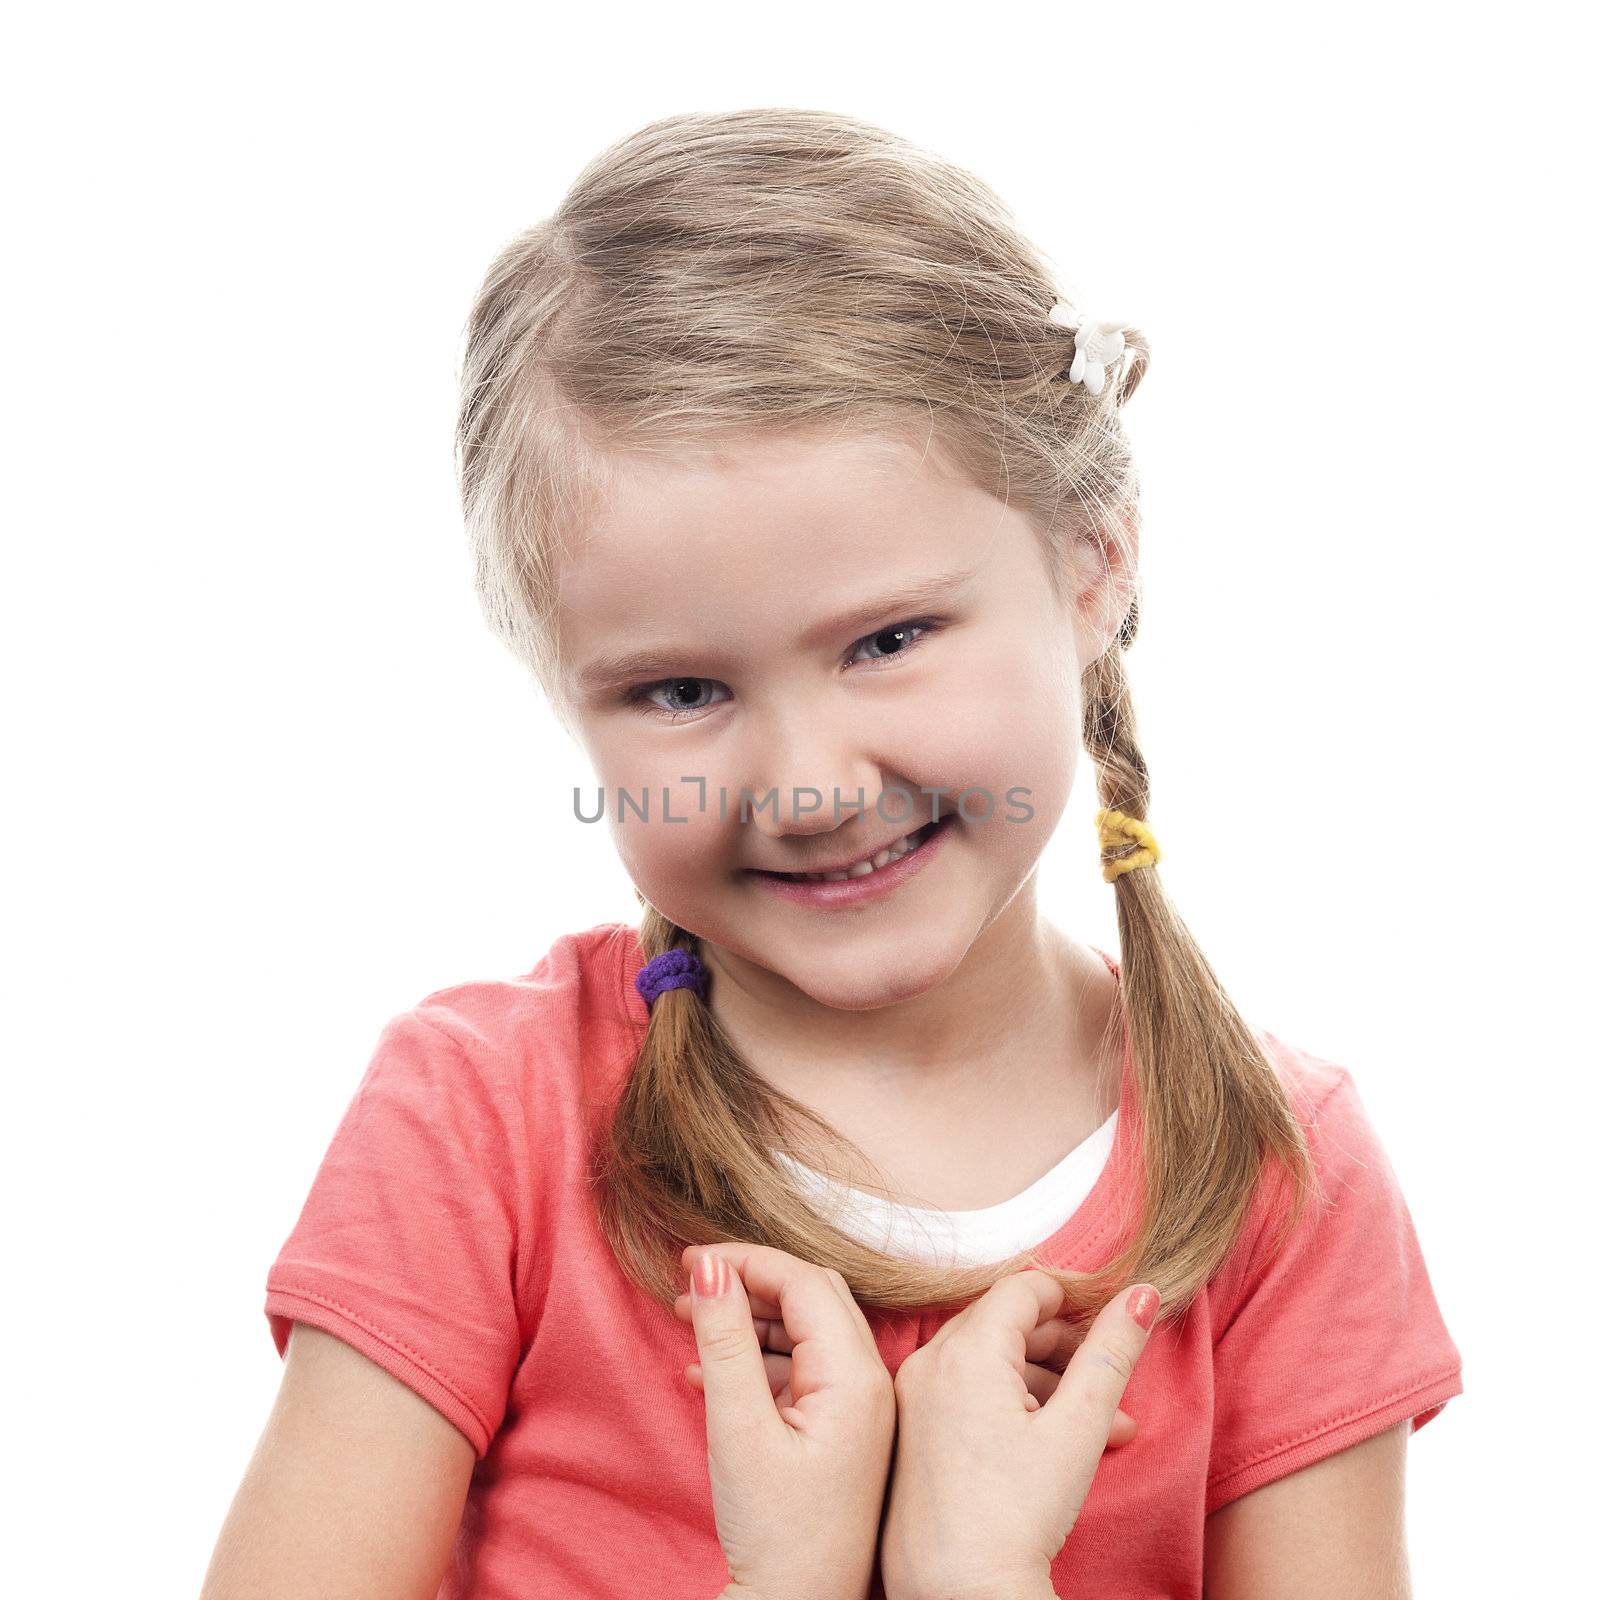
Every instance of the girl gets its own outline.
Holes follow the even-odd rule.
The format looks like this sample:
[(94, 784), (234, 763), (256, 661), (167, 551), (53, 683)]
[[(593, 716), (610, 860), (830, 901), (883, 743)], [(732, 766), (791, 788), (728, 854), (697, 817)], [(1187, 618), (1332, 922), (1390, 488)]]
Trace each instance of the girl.
[[(524, 977), (444, 988), (390, 1022), (267, 1282), (266, 1315), (286, 1368), (282, 1395), (213, 1563), (211, 1595), (267, 1550), (282, 1593), (305, 1571), (320, 1594), (837, 1598), (1061, 1594), (1225, 1600), (1403, 1591), (1403, 1443), (1463, 1387), (1403, 1197), (1347, 1071), (1245, 1023), (1164, 893), (1123, 658), (1137, 632), (1138, 487), (1121, 417), (1149, 362), (1139, 330), (1098, 324), (1064, 298), (1000, 201), (977, 179), (860, 120), (815, 111), (758, 110), (657, 121), (594, 159), (551, 217), (512, 242), (490, 269), (470, 318), (458, 436), (462, 490), (485, 612), (589, 755), (643, 918), (564, 935)], [(1081, 742), (1094, 766), (1102, 871), (1117, 901), (1119, 956), (1074, 941), (1038, 914), (1034, 870), (1077, 780)]]

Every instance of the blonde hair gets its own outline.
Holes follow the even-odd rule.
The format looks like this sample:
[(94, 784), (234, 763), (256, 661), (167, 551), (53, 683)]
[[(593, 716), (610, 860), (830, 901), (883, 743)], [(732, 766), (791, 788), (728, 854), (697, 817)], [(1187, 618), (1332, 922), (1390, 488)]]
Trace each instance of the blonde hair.
[[(762, 432), (846, 428), (924, 443), (995, 498), (1022, 511), (1039, 539), (1058, 599), (1075, 549), (1128, 549), (1139, 486), (1120, 415), (1148, 365), (1148, 343), (1135, 327), (1100, 396), (1067, 381), (1073, 334), (1047, 318), (1061, 291), (1000, 200), (977, 178), (866, 122), (820, 110), (776, 108), (675, 116), (651, 123), (602, 152), (581, 171), (555, 213), (512, 240), (491, 265), (469, 315), (456, 446), (461, 491), (481, 602), (491, 626), (535, 677), (568, 727), (556, 617), (558, 576), (628, 453), (672, 460)], [(1115, 877), (1121, 1000), (1133, 1053), (1143, 1197), (1119, 1254), (1092, 1274), (1063, 1273), (1026, 1252), (998, 1264), (949, 1268), (885, 1255), (825, 1222), (772, 1152), (781, 1150), (828, 1172), (869, 1161), (814, 1111), (766, 1083), (728, 1040), (709, 1005), (687, 988), (659, 996), (615, 1113), (595, 1129), (592, 1176), (603, 1231), (629, 1279), (667, 1307), (682, 1290), (681, 1247), (730, 1237), (770, 1245), (842, 1274), (860, 1304), (899, 1309), (966, 1303), (1007, 1274), (1036, 1266), (1064, 1285), (1063, 1316), (1086, 1319), (1129, 1282), (1155, 1283), (1167, 1318), (1182, 1312), (1238, 1239), (1264, 1179), (1287, 1173), (1294, 1192), (1279, 1244), (1317, 1186), (1304, 1134), (1262, 1043), (1236, 1010), (1150, 869)], [(1135, 594), (1112, 645), (1084, 672), (1083, 734), (1103, 806), (1143, 819), (1151, 796), (1121, 658), (1138, 628)], [(697, 942), (640, 897), (644, 959)]]

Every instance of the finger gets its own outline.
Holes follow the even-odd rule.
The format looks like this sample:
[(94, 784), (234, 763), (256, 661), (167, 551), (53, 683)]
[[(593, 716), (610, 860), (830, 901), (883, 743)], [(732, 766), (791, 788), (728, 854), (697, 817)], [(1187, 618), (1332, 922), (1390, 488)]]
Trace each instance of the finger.
[[(780, 1307), (757, 1292), (747, 1282), (746, 1289), (756, 1326), (763, 1345), (792, 1354), (793, 1343), (783, 1326)], [(836, 1290), (859, 1319), (868, 1341), (875, 1349), (876, 1338), (848, 1287), (836, 1285)], [(673, 1312), (683, 1321), (690, 1322), (690, 1295), (686, 1291), (676, 1296)], [(710, 1246), (695, 1246), (692, 1250), (702, 1252)], [(1060, 1365), (1064, 1367), (1065, 1359), (1063, 1355)], [(683, 1253), (688, 1260), (689, 1249)]]
[(706, 1250), (737, 1246), (740, 1251), (755, 1252), (749, 1262), (738, 1259), (754, 1317), (781, 1323), (783, 1314), (776, 1288), (766, 1286), (776, 1282), (773, 1272), (762, 1269), (788, 1263), (820, 1272), (849, 1313), (864, 1346), (875, 1347), (875, 1337), (847, 1284), (838, 1274), (813, 1265), (783, 1251), (730, 1239), (707, 1244), (686, 1246), (681, 1253), (686, 1268), (692, 1268), (693, 1260)]
[[(1119, 1409), (1109, 1434), (1107, 1442), (1107, 1447), (1119, 1447), (1132, 1441), (1137, 1431), (1137, 1424), (1135, 1419)], [(1025, 1397), (1024, 1403), (1025, 1409), (1030, 1414), (1040, 1409), (1040, 1400), (1030, 1391)]]
[(848, 1289), (836, 1275), (780, 1250), (731, 1239), (712, 1246), (688, 1246), (683, 1253), (686, 1263), (709, 1251), (729, 1261), (756, 1300), (775, 1307), (798, 1367), (793, 1379), (797, 1394), (858, 1382), (871, 1366), (884, 1367), (873, 1333)]
[[(757, 1336), (761, 1339), (763, 1362), (774, 1399), (780, 1406), (787, 1403), (782, 1391), (789, 1385), (792, 1365), (789, 1354), (770, 1348), (761, 1330), (768, 1325), (758, 1318), (755, 1322)], [(1061, 1380), (1061, 1373), (1051, 1367), (1030, 1361), (1025, 1363), (1023, 1375), (1028, 1392), (1025, 1399), (1026, 1409), (1031, 1413), (1051, 1397)], [(1112, 1425), (1108, 1440), (1109, 1447), (1119, 1447), (1128, 1443), (1137, 1435), (1137, 1420), (1119, 1407)], [(702, 1390), (700, 1363), (694, 1361), (685, 1368), (685, 1376), (691, 1387)], [(776, 1337), (783, 1338), (781, 1324), (772, 1324), (776, 1329)], [(679, 1298), (687, 1305), (689, 1297), (685, 1295)]]
[(1025, 1362), (1022, 1371), (1024, 1382), (1030, 1395), (1041, 1403), (1049, 1399), (1062, 1378), (1060, 1373), (1048, 1367), (1032, 1362)]
[[(1079, 1446), (1086, 1435), (1109, 1437), (1128, 1382), (1148, 1339), (1148, 1328), (1159, 1306), (1159, 1294), (1151, 1285), (1139, 1285), (1113, 1299), (1098, 1314), (1048, 1402), (1041, 1409), (1047, 1426), (1056, 1428), (1065, 1442)], [(1138, 1310), (1143, 1320), (1136, 1320), (1133, 1311)]]
[(738, 1274), (729, 1262), (709, 1252), (693, 1276), (691, 1288), (693, 1321), (705, 1397), (708, 1447), (725, 1459), (737, 1459), (738, 1439), (748, 1437), (751, 1430), (779, 1424), (750, 1314), (749, 1303)]
[[(1081, 1344), (1084, 1330), (1057, 1317), (1043, 1324), (1027, 1337), (1023, 1377), (1028, 1390), (1035, 1401), (1034, 1409), (1052, 1396), (1071, 1353)], [(781, 1321), (759, 1315), (761, 1302), (751, 1296), (755, 1330), (775, 1393), (788, 1380), (793, 1344)], [(1119, 1410), (1120, 1428), (1114, 1427), (1112, 1444), (1124, 1443), (1123, 1432), (1130, 1440), (1136, 1425), (1134, 1419)], [(691, 1321), (690, 1296), (687, 1292), (677, 1295), (674, 1310), (684, 1321)], [(690, 1370), (698, 1374), (698, 1363), (692, 1363)]]
[(1055, 1316), (1064, 1298), (1064, 1289), (1051, 1274), (1033, 1268), (998, 1280), (981, 1298), (966, 1307), (935, 1333), (929, 1345), (946, 1344), (953, 1355), (959, 1349), (963, 1368), (971, 1381), (985, 1385), (1009, 1373), (1011, 1387), (1026, 1365), (1028, 1335)]
[[(769, 1323), (757, 1317), (754, 1324), (762, 1349), (763, 1362), (774, 1399), (780, 1406), (787, 1403), (782, 1393), (789, 1386), (792, 1365), (788, 1349), (773, 1348), (772, 1340), (787, 1341), (781, 1323)], [(1024, 1364), (1024, 1379), (1028, 1392), (1024, 1402), (1030, 1414), (1051, 1397), (1061, 1379), (1061, 1372), (1045, 1364), (1029, 1361)], [(1109, 1447), (1119, 1447), (1130, 1442), (1137, 1435), (1137, 1420), (1119, 1408), (1112, 1425), (1108, 1441)], [(700, 1362), (692, 1362), (685, 1368), (685, 1377), (691, 1387), (703, 1391)], [(678, 1299), (687, 1317), (690, 1296), (684, 1293)], [(770, 1328), (770, 1335), (763, 1331)]]
[[(764, 1349), (787, 1355), (792, 1354), (793, 1342), (778, 1315), (778, 1309), (751, 1293), (747, 1285), (746, 1293), (750, 1303), (757, 1338)], [(675, 1297), (674, 1314), (687, 1323), (692, 1323), (691, 1298), (687, 1291)]]
[[(1061, 1374), (1052, 1368), (1031, 1361), (1025, 1363), (1023, 1373), (1028, 1392), (1025, 1399), (1025, 1407), (1031, 1413), (1050, 1398), (1061, 1381)], [(1138, 1425), (1135, 1418), (1119, 1407), (1112, 1424), (1108, 1439), (1108, 1446), (1119, 1447), (1128, 1443), (1136, 1436)]]
[[(790, 1403), (793, 1394), (788, 1393), (792, 1364), (789, 1357), (763, 1352), (763, 1364), (767, 1377), (768, 1385), (774, 1400), (781, 1406)], [(691, 1362), (684, 1368), (684, 1376), (689, 1385), (702, 1393), (704, 1389), (701, 1362)]]
[(1042, 1322), (1025, 1336), (1025, 1355), (1027, 1360), (1051, 1368), (1058, 1374), (1064, 1371), (1069, 1360), (1081, 1344), (1086, 1331), (1086, 1324), (1055, 1315)]
[[(964, 1321), (967, 1332), (989, 1342), (1000, 1338), (1009, 1348), (1014, 1337), (1025, 1347), (1028, 1336), (1059, 1320), (1056, 1315), (1064, 1298), (1064, 1289), (1052, 1274), (1033, 1269), (1013, 1274), (996, 1282), (982, 1297), (967, 1308)], [(1062, 1335), (1046, 1333), (1042, 1342), (1059, 1341)]]
[[(787, 1405), (794, 1405), (794, 1391), (789, 1386), (789, 1357), (785, 1355), (771, 1355), (764, 1358), (762, 1364), (766, 1369), (766, 1385), (773, 1393), (773, 1404), (781, 1410)], [(701, 1375), (701, 1362), (691, 1362), (683, 1370), (683, 1381), (700, 1394), (706, 1394), (706, 1380)], [(782, 1371), (775, 1363), (782, 1363)]]
[(782, 1312), (776, 1287), (777, 1279), (773, 1271), (786, 1262), (821, 1273), (850, 1314), (864, 1341), (873, 1343), (873, 1335), (869, 1324), (842, 1277), (780, 1250), (729, 1239), (702, 1245), (687, 1246), (681, 1254), (686, 1266), (692, 1266), (693, 1258), (708, 1249), (722, 1251), (726, 1248), (752, 1252), (750, 1261), (734, 1255), (751, 1300), (753, 1315), (781, 1320)]
[[(774, 1302), (769, 1300), (750, 1285), (746, 1285), (747, 1296), (751, 1305), (753, 1315), (757, 1320), (776, 1318), (779, 1314), (779, 1306)], [(675, 1299), (675, 1310), (688, 1321), (689, 1296), (687, 1292), (682, 1292)], [(686, 1270), (691, 1266), (694, 1258), (685, 1254)], [(703, 1253), (708, 1247), (697, 1247), (696, 1254)]]

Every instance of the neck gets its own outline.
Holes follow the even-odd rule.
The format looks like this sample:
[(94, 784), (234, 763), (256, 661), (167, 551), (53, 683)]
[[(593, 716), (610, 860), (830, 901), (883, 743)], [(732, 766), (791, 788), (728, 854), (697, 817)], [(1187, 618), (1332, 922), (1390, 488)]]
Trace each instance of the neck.
[(1094, 952), (1080, 948), (1038, 914), (1030, 882), (972, 945), (950, 978), (918, 996), (866, 1011), (843, 1011), (822, 1005), (768, 971), (709, 945), (702, 952), (714, 974), (712, 1005), (719, 1022), (741, 1054), (774, 1085), (809, 1104), (878, 1092), (924, 1098), (956, 1097), (969, 1085), (990, 1094), (1008, 1085), (1023, 1090), (1032, 1072), (1060, 1074), (1064, 1057), (1095, 1037), (1104, 1020), (1103, 999), (1110, 976)]

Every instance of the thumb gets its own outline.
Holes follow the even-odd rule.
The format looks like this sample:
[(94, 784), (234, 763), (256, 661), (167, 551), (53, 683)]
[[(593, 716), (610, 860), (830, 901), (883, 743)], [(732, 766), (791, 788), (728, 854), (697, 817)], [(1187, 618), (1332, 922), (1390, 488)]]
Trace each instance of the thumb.
[(690, 1303), (706, 1406), (708, 1437), (711, 1441), (762, 1426), (766, 1419), (778, 1420), (771, 1390), (746, 1291), (733, 1263), (709, 1250), (698, 1258), (691, 1274)]
[(1097, 1458), (1114, 1424), (1128, 1382), (1144, 1349), (1160, 1303), (1159, 1290), (1144, 1283), (1113, 1299), (1101, 1309), (1064, 1371), (1061, 1382), (1041, 1413), (1062, 1431), (1063, 1437), (1076, 1443), (1086, 1423), (1099, 1442), (1093, 1455)]

